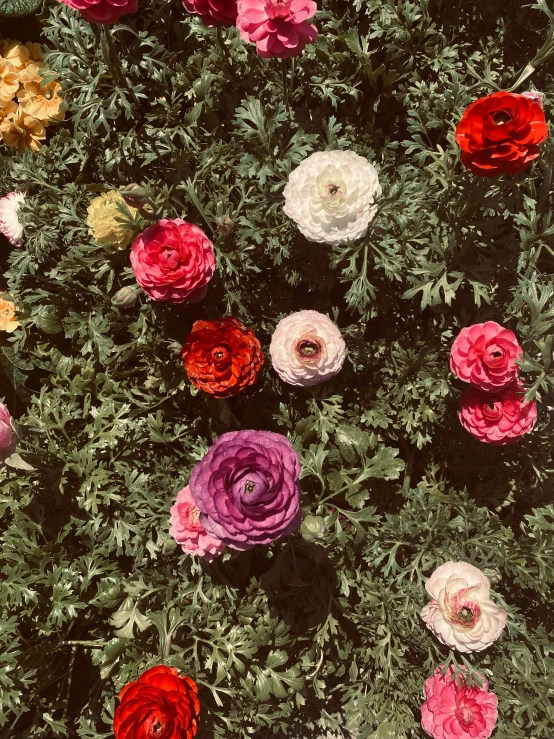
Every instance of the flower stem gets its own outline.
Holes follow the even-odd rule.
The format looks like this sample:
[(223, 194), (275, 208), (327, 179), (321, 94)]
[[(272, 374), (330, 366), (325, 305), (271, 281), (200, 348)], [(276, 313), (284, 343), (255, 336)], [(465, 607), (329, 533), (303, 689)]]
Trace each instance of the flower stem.
[(127, 87), (126, 81), (121, 66), (119, 58), (116, 53), (114, 48), (109, 25), (102, 23), (101, 26), (101, 45), (105, 62), (112, 77), (116, 83), (124, 87)]
[(286, 109), (290, 111), (288, 92), (287, 66), (286, 59), (282, 59), (282, 76), (283, 94), (283, 98)]

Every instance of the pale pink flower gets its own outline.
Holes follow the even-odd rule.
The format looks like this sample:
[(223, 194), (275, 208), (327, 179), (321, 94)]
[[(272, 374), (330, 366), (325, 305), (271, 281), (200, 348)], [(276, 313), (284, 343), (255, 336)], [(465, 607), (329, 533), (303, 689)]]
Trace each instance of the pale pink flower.
[(317, 12), (317, 4), (311, 0), (238, 0), (237, 7), (238, 12), (237, 21), (237, 26), (243, 39), (247, 42), (256, 43), (258, 55), (262, 57), (275, 57), (286, 58), (298, 55), (302, 52), (307, 44), (316, 40), (318, 33), (315, 26), (306, 21)]
[(171, 526), (169, 532), (181, 546), (185, 553), (198, 556), (210, 562), (223, 553), (225, 546), (222, 541), (208, 533), (199, 521), (200, 511), (196, 506), (191, 494), (189, 486), (178, 492), (176, 503), (170, 508), (171, 518)]
[(11, 446), (13, 439), (13, 432), (11, 424), (11, 416), (8, 407), (4, 404), (0, 402), (0, 450), (6, 449)]
[[(445, 674), (441, 674), (442, 667), (437, 667), (433, 676), (425, 681), (425, 701), (421, 708), (423, 729), (434, 739), (488, 739), (495, 727), (498, 716), (496, 695), (488, 690), (488, 681), (479, 675), (483, 682), (481, 687), (474, 686), (468, 687), (464, 679), (458, 684), (455, 679), (452, 664)], [(461, 671), (465, 669), (462, 665), (458, 667)]]
[(428, 627), (444, 645), (462, 652), (471, 652), (485, 649), (498, 638), (506, 623), (507, 613), (490, 600), (490, 581), (477, 567), (465, 562), (454, 562), (450, 561), (438, 567), (426, 583), (425, 587), (433, 600), (423, 608), (420, 615)]
[(11, 192), (0, 199), (0, 232), (5, 235), (13, 246), (20, 247), (23, 241), (24, 230), (18, 216), (18, 212), (21, 205), (25, 200), (25, 194), (20, 192)]

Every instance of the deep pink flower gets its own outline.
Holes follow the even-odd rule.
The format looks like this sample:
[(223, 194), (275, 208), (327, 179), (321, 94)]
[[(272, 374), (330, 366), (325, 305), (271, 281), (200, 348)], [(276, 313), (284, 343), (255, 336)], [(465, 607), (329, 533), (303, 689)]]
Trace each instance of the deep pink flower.
[(487, 739), (491, 734), (496, 724), (498, 716), (496, 695), (488, 690), (488, 682), (482, 675), (478, 676), (483, 680), (482, 687), (468, 687), (463, 678), (461, 684), (456, 683), (454, 676), (454, 669), (451, 665), (445, 675), (441, 674), (441, 667), (437, 667), (433, 676), (425, 681), (425, 692), (426, 700), (421, 708), (423, 729), (434, 739)]
[(461, 396), (459, 416), (460, 421), (466, 430), (479, 440), (490, 444), (501, 445), (517, 441), (520, 437), (533, 429), (537, 418), (537, 407), (535, 401), (524, 402), (524, 390), (518, 382), (494, 395), (469, 387)]
[(517, 376), (518, 368), (515, 362), (523, 353), (515, 335), (511, 330), (503, 328), (495, 322), (490, 321), (482, 324), (475, 324), (467, 328), (463, 328), (453, 343), (451, 350), (450, 365), (451, 371), (461, 379), (474, 385), (485, 391), (495, 391), (511, 384)]
[(198, 15), (203, 23), (208, 27), (223, 26), (235, 26), (237, 15), (237, 0), (183, 0), (184, 7), (190, 13)]
[(210, 562), (223, 553), (225, 546), (221, 540), (207, 533), (199, 520), (200, 512), (196, 506), (190, 492), (189, 485), (178, 493), (176, 503), (170, 508), (171, 518), (171, 526), (169, 532), (181, 546), (184, 552), (188, 554), (196, 555)]
[(0, 402), (0, 450), (7, 449), (12, 444), (13, 438), (13, 433), (11, 423), (11, 416), (8, 407), (4, 404)]
[(83, 17), (90, 23), (103, 23), (112, 24), (118, 21), (123, 15), (136, 13), (138, 9), (138, 0), (58, 0), (67, 6), (80, 12)]
[(200, 301), (207, 293), (207, 285), (214, 272), (215, 260), (213, 245), (201, 229), (180, 219), (169, 220), (163, 219), (142, 232), (132, 245), (130, 257), (132, 268), (138, 283), (152, 299), (174, 303)]
[(238, 11), (237, 26), (243, 39), (248, 42), (256, 43), (258, 54), (262, 57), (275, 57), (286, 58), (298, 55), (302, 52), (307, 44), (316, 40), (318, 33), (315, 26), (306, 21), (317, 12), (317, 4), (312, 0), (238, 0), (237, 7)]

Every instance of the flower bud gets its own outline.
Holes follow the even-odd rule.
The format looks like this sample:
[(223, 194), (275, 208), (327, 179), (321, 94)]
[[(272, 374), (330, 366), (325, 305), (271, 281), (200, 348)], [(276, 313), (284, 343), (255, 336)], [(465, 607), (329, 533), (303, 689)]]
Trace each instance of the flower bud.
[(529, 99), (533, 100), (539, 104), (541, 108), (544, 108), (543, 98), (543, 94), (538, 91), (532, 90), (521, 94)]
[(312, 543), (323, 538), (326, 532), (324, 520), (321, 516), (308, 515), (303, 518), (300, 530), (303, 538), (307, 542)]
[(135, 183), (132, 183), (118, 191), (128, 205), (137, 209), (143, 218), (153, 220), (157, 220), (160, 215), (157, 211), (157, 207), (150, 194), (148, 189)]
[(112, 304), (121, 307), (129, 307), (135, 304), (138, 296), (139, 288), (136, 286), (123, 286), (112, 298)]
[(224, 217), (220, 217), (216, 218), (216, 227), (219, 232), (225, 234), (230, 233), (234, 226), (234, 224), (230, 217), (226, 216)]

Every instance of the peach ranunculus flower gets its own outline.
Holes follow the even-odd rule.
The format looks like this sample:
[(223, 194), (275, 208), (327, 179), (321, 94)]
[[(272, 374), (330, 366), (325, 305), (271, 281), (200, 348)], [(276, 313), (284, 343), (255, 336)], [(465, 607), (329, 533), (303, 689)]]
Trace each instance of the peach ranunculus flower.
[(20, 324), (15, 318), (16, 310), (14, 303), (4, 299), (0, 293), (0, 331), (4, 331), (11, 334)]
[(9, 62), (4, 59), (0, 59), (0, 105), (3, 106), (14, 98), (18, 90), (20, 85), (18, 73), (16, 69)]
[[(23, 86), (18, 95), (18, 100), (21, 108), (25, 114), (30, 115), (43, 123), (54, 120), (63, 120), (65, 116), (64, 110), (59, 109), (63, 101), (59, 94), (62, 88), (58, 82), (54, 80), (44, 83), (38, 74), (38, 65), (30, 65), (21, 77), (26, 76), (28, 81), (24, 81)], [(24, 75), (31, 67), (35, 68), (28, 75)], [(38, 76), (38, 80), (32, 78), (33, 73)]]
[(11, 40), (5, 39), (1, 42), (0, 51), (2, 57), (12, 64), (15, 69), (19, 71), (25, 68), (29, 63), (42, 61), (42, 53), (40, 44), (31, 42), (23, 44), (16, 40)]
[(421, 610), (421, 616), (427, 626), (444, 645), (462, 652), (482, 651), (498, 638), (506, 623), (507, 613), (490, 600), (490, 581), (478, 568), (466, 562), (454, 562), (450, 561), (438, 567), (425, 584), (426, 589), (433, 599)]
[(46, 138), (46, 131), (41, 122), (32, 116), (25, 114), (20, 106), (12, 117), (5, 117), (0, 124), (0, 132), (5, 143), (23, 152), (27, 148), (37, 151), (42, 147), (40, 142)]

